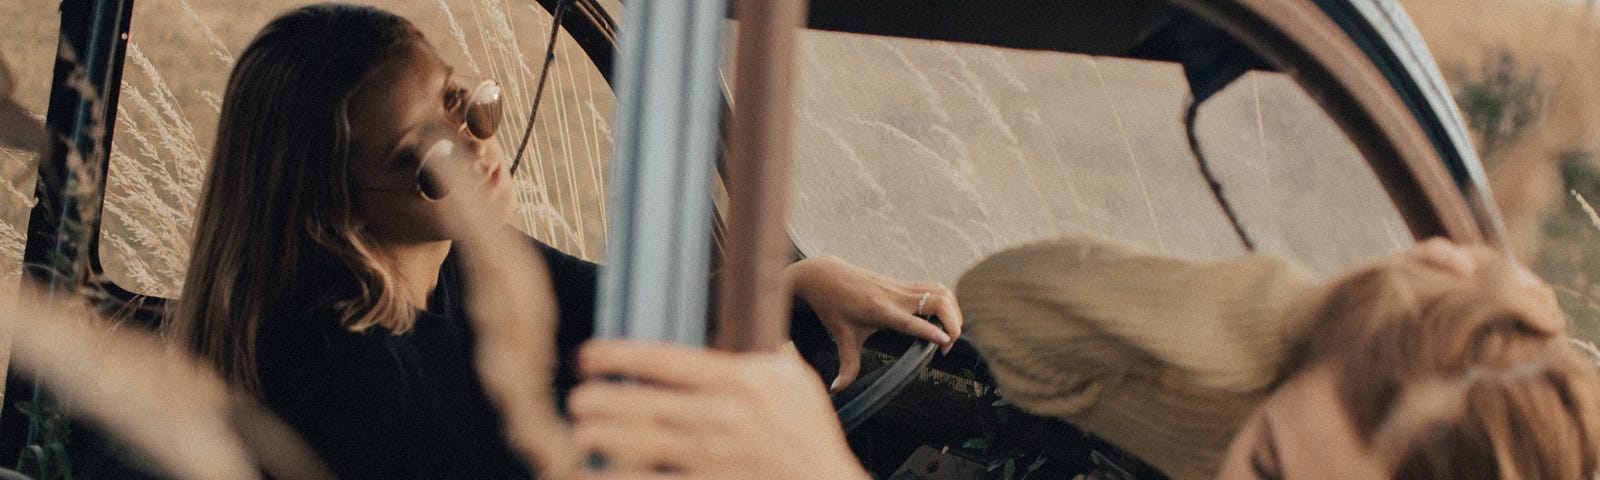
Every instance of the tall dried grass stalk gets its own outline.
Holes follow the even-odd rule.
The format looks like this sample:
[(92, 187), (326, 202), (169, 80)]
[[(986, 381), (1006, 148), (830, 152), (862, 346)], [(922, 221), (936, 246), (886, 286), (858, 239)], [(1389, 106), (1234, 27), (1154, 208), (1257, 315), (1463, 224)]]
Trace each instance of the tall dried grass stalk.
[(289, 428), (244, 396), (231, 391), (213, 370), (187, 353), (152, 336), (105, 323), (75, 299), (52, 303), (42, 289), (26, 285), (17, 298), (0, 299), (0, 309), (9, 312), (4, 334), (13, 338), (11, 355), (20, 370), (36, 376), (70, 407), (72, 414), (92, 420), (152, 459), (167, 474), (179, 479), (258, 478), (256, 460), (277, 478), (333, 478), (322, 464)]
[[(526, 126), (527, 119), (520, 113), (531, 109), (531, 85), (537, 80), (520, 56), (513, 60), (507, 53), (510, 48), (520, 49), (509, 21), (491, 24), (485, 20), (486, 12), (497, 12), (499, 2), (488, 0), (471, 4), (474, 22), (479, 26), (479, 47), (490, 54), (486, 74), (520, 86), (512, 89), (507, 103), (509, 115), (503, 128), (508, 132), (521, 132)], [(549, 210), (553, 202), (550, 190), (552, 185), (546, 174), (546, 166), (554, 161), (540, 154), (537, 144), (526, 152), (531, 156), (524, 160), (528, 168), (523, 169), (527, 174), (519, 173), (514, 179), (517, 186), (517, 195), (523, 222), (537, 235), (562, 248), (570, 247), (556, 234), (555, 223), (533, 213)], [(513, 154), (518, 146), (511, 143), (520, 140), (520, 135), (500, 135), (502, 151)], [(505, 46), (509, 39), (510, 47)]]
[[(574, 142), (571, 130), (572, 122), (567, 107), (569, 94), (567, 89), (553, 89), (555, 100), (552, 105), (555, 114), (554, 119), (559, 131), (559, 137), (564, 140), (569, 149), (575, 144), (588, 148), (590, 144), (587, 137), (587, 128), (581, 129), (585, 137), (580, 141)], [(561, 44), (559, 57), (562, 61), (569, 85), (578, 85), (572, 75), (571, 51), (570, 43)], [(565, 191), (577, 193), (581, 191), (577, 181), (578, 177), (577, 172), (573, 171), (576, 166), (570, 161), (565, 164), (569, 171), (564, 176), (567, 182)], [(584, 225), (581, 221), (567, 229), (569, 234), (575, 235), (575, 240), (585, 238)], [(573, 218), (580, 218), (577, 209), (579, 202), (576, 198), (571, 202)], [(590, 158), (595, 158), (593, 151), (586, 150), (584, 153)], [(587, 126), (588, 122), (577, 122), (581, 126)], [(570, 159), (574, 156), (570, 154), (565, 157)], [(555, 82), (559, 83), (561, 79), (557, 78)]]
[[(603, 221), (599, 232), (591, 232), (583, 220), (604, 213), (604, 182), (600, 179), (609, 141), (608, 114), (595, 105), (597, 77), (581, 62), (573, 63), (573, 55), (584, 58), (568, 35), (558, 37), (556, 57), (541, 106), (535, 136), (525, 154), (524, 167), (514, 178), (519, 206), (519, 223), (551, 244), (585, 258), (597, 258), (604, 239)], [(522, 45), (519, 39), (543, 41), (551, 26), (551, 17), (537, 6), (527, 4), (528, 11), (521, 12), (498, 0), (469, 1), (470, 22), (464, 25), (448, 4), (439, 2), (455, 43), (476, 75), (500, 78), (507, 86), (507, 119), (500, 136), (500, 146), (509, 154), (516, 151), (535, 93), (546, 44)], [(517, 23), (517, 13), (533, 13), (531, 22)], [(570, 105), (584, 106), (580, 115), (569, 114)], [(476, 37), (470, 40), (466, 30), (476, 30)]]
[(21, 231), (6, 222), (0, 222), (0, 255), (4, 255), (5, 261), (0, 261), (0, 268), (6, 269), (0, 275), (0, 282), (4, 282), (0, 289), (0, 294), (4, 294), (11, 290), (10, 286), (15, 284), (21, 277), (21, 263), (13, 259), (20, 259), (25, 247), (25, 237)]
[(188, 242), (193, 227), (192, 216), (209, 158), (209, 150), (198, 138), (194, 125), (184, 114), (179, 97), (168, 87), (156, 65), (147, 58), (137, 42), (129, 42), (128, 60), (137, 76), (124, 81), (118, 112), (117, 148), (111, 154), (114, 173), (108, 177), (104, 214), (107, 222), (102, 230), (102, 246), (121, 261), (107, 262), (113, 276), (131, 281), (133, 290), (173, 298), (182, 290), (181, 280), (189, 259)]
[[(4, 295), (11, 291), (21, 277), (21, 266), (20, 262), (25, 246), (24, 229), (4, 221), (0, 221), (0, 295)], [(0, 205), (8, 205), (15, 209), (0, 209), (8, 217), (17, 216), (34, 202), (32, 196), (24, 194), (20, 185), (32, 184), (33, 175), (19, 175), (20, 178), (9, 178), (0, 180)], [(21, 150), (0, 147), (0, 164), (24, 165), (32, 163), (37, 154)], [(0, 122), (0, 129), (20, 131), (25, 129), (10, 122)]]
[(1579, 202), (1580, 206), (1583, 210), (1593, 226), (1598, 230), (1600, 230), (1600, 215), (1597, 215), (1596, 211), (1586, 199), (1574, 189), (1575, 190), (1569, 190), (1570, 195)]
[(464, 30), (456, 18), (452, 10), (444, 0), (438, 0), (438, 5), (442, 13), (444, 14), (451, 33), (451, 37), (455, 39), (458, 47), (463, 54), (469, 69), (474, 72), (478, 72), (482, 70), (479, 66), (472, 51), (467, 42)]
[(222, 63), (230, 66), (235, 63), (235, 58), (224, 42), (216, 35), (210, 25), (201, 19), (198, 13), (187, 0), (178, 0), (180, 7), (191, 21), (199, 30), (210, 45), (211, 49), (210, 53)]
[[(211, 90), (175, 93), (138, 41), (129, 42), (127, 58), (131, 73), (124, 78), (117, 113), (118, 131), (111, 154), (113, 172), (108, 178), (101, 240), (108, 273), (134, 291), (166, 297), (174, 297), (182, 290), (181, 280), (189, 259), (188, 242), (192, 229), (192, 215), (209, 160), (210, 149), (185, 111), (184, 96), (193, 95), (209, 110), (204, 115), (220, 114), (221, 97)], [(176, 0), (188, 21), (184, 27), (200, 33), (217, 67), (231, 68), (236, 58), (187, 0)]]

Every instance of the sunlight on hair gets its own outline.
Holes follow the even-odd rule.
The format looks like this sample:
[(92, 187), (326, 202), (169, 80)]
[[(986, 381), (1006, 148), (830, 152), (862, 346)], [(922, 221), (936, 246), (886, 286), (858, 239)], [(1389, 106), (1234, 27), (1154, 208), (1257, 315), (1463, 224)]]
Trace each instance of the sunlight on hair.
[(1465, 408), (1465, 393), (1477, 376), (1452, 381), (1441, 378), (1420, 380), (1403, 387), (1391, 410), (1371, 437), (1372, 451), (1379, 456), (1385, 471), (1393, 472), (1397, 467), (1414, 448), (1412, 444), (1428, 430), (1457, 419)]

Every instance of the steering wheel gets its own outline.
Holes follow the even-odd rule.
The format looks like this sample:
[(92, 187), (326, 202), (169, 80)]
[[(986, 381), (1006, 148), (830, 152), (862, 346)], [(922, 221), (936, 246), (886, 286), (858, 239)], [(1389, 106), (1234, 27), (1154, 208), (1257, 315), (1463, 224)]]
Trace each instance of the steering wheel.
[[(844, 389), (832, 395), (832, 400), (844, 431), (848, 433), (867, 419), (885, 407), (930, 364), (939, 348), (936, 344), (922, 339), (913, 339), (909, 347), (894, 362), (864, 374)], [(939, 323), (936, 317), (929, 317), (930, 322)]]

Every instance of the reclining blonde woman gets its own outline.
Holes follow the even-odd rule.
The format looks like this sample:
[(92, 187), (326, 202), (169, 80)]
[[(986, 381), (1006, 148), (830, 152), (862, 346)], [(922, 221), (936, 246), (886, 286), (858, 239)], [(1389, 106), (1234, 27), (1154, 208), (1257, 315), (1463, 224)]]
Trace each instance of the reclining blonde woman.
[(1600, 387), (1595, 364), (1570, 343), (1552, 292), (1527, 270), (1489, 249), (1429, 240), (1408, 251), (1319, 286), (1282, 260), (1258, 254), (1213, 264), (1152, 256), (1099, 242), (1063, 241), (995, 255), (966, 275), (959, 289), (973, 321), (969, 333), (986, 355), (1006, 395), (1031, 412), (1066, 418), (1138, 454), (1177, 478), (1373, 478), (1593, 478), (1600, 427)]
[[(1159, 256), (1093, 240), (1067, 239), (998, 253), (966, 273), (957, 290), (967, 321), (967, 333), (983, 352), (1005, 396), (1032, 413), (1063, 418), (1121, 446), (1176, 478), (1424, 478), (1591, 479), (1595, 477), (1600, 424), (1600, 367), (1565, 335), (1565, 323), (1549, 289), (1523, 267), (1488, 249), (1435, 240), (1320, 285), (1283, 260), (1261, 254), (1208, 263)], [(842, 465), (851, 471), (826, 478), (867, 478), (842, 445), (837, 425), (829, 423), (819, 384), (800, 389), (804, 369), (780, 353), (741, 356), (651, 345), (610, 342), (590, 345), (580, 357), (580, 369), (589, 374), (634, 376), (649, 382), (627, 386), (588, 384), (572, 396), (579, 440), (588, 450), (622, 456), (635, 473), (666, 469), (694, 478), (814, 478), (817, 465)], [(718, 383), (643, 365), (665, 349), (703, 369), (744, 380)], [(753, 428), (736, 428), (680, 410), (718, 404)], [(792, 391), (760, 390), (761, 385), (797, 385)]]

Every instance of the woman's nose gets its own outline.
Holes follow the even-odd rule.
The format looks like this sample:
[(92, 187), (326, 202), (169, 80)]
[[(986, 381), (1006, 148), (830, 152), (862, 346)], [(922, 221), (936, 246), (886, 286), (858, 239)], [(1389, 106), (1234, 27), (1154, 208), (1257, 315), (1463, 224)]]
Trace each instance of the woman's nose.
[(467, 150), (471, 153), (471, 157), (475, 168), (486, 173), (499, 166), (502, 162), (500, 156), (496, 154), (496, 150), (493, 144), (493, 136), (489, 139), (479, 139), (468, 134), (464, 140)]
[(489, 150), (489, 141), (474, 137), (469, 134), (464, 140), (476, 163), (482, 163), (484, 158), (488, 156)]

